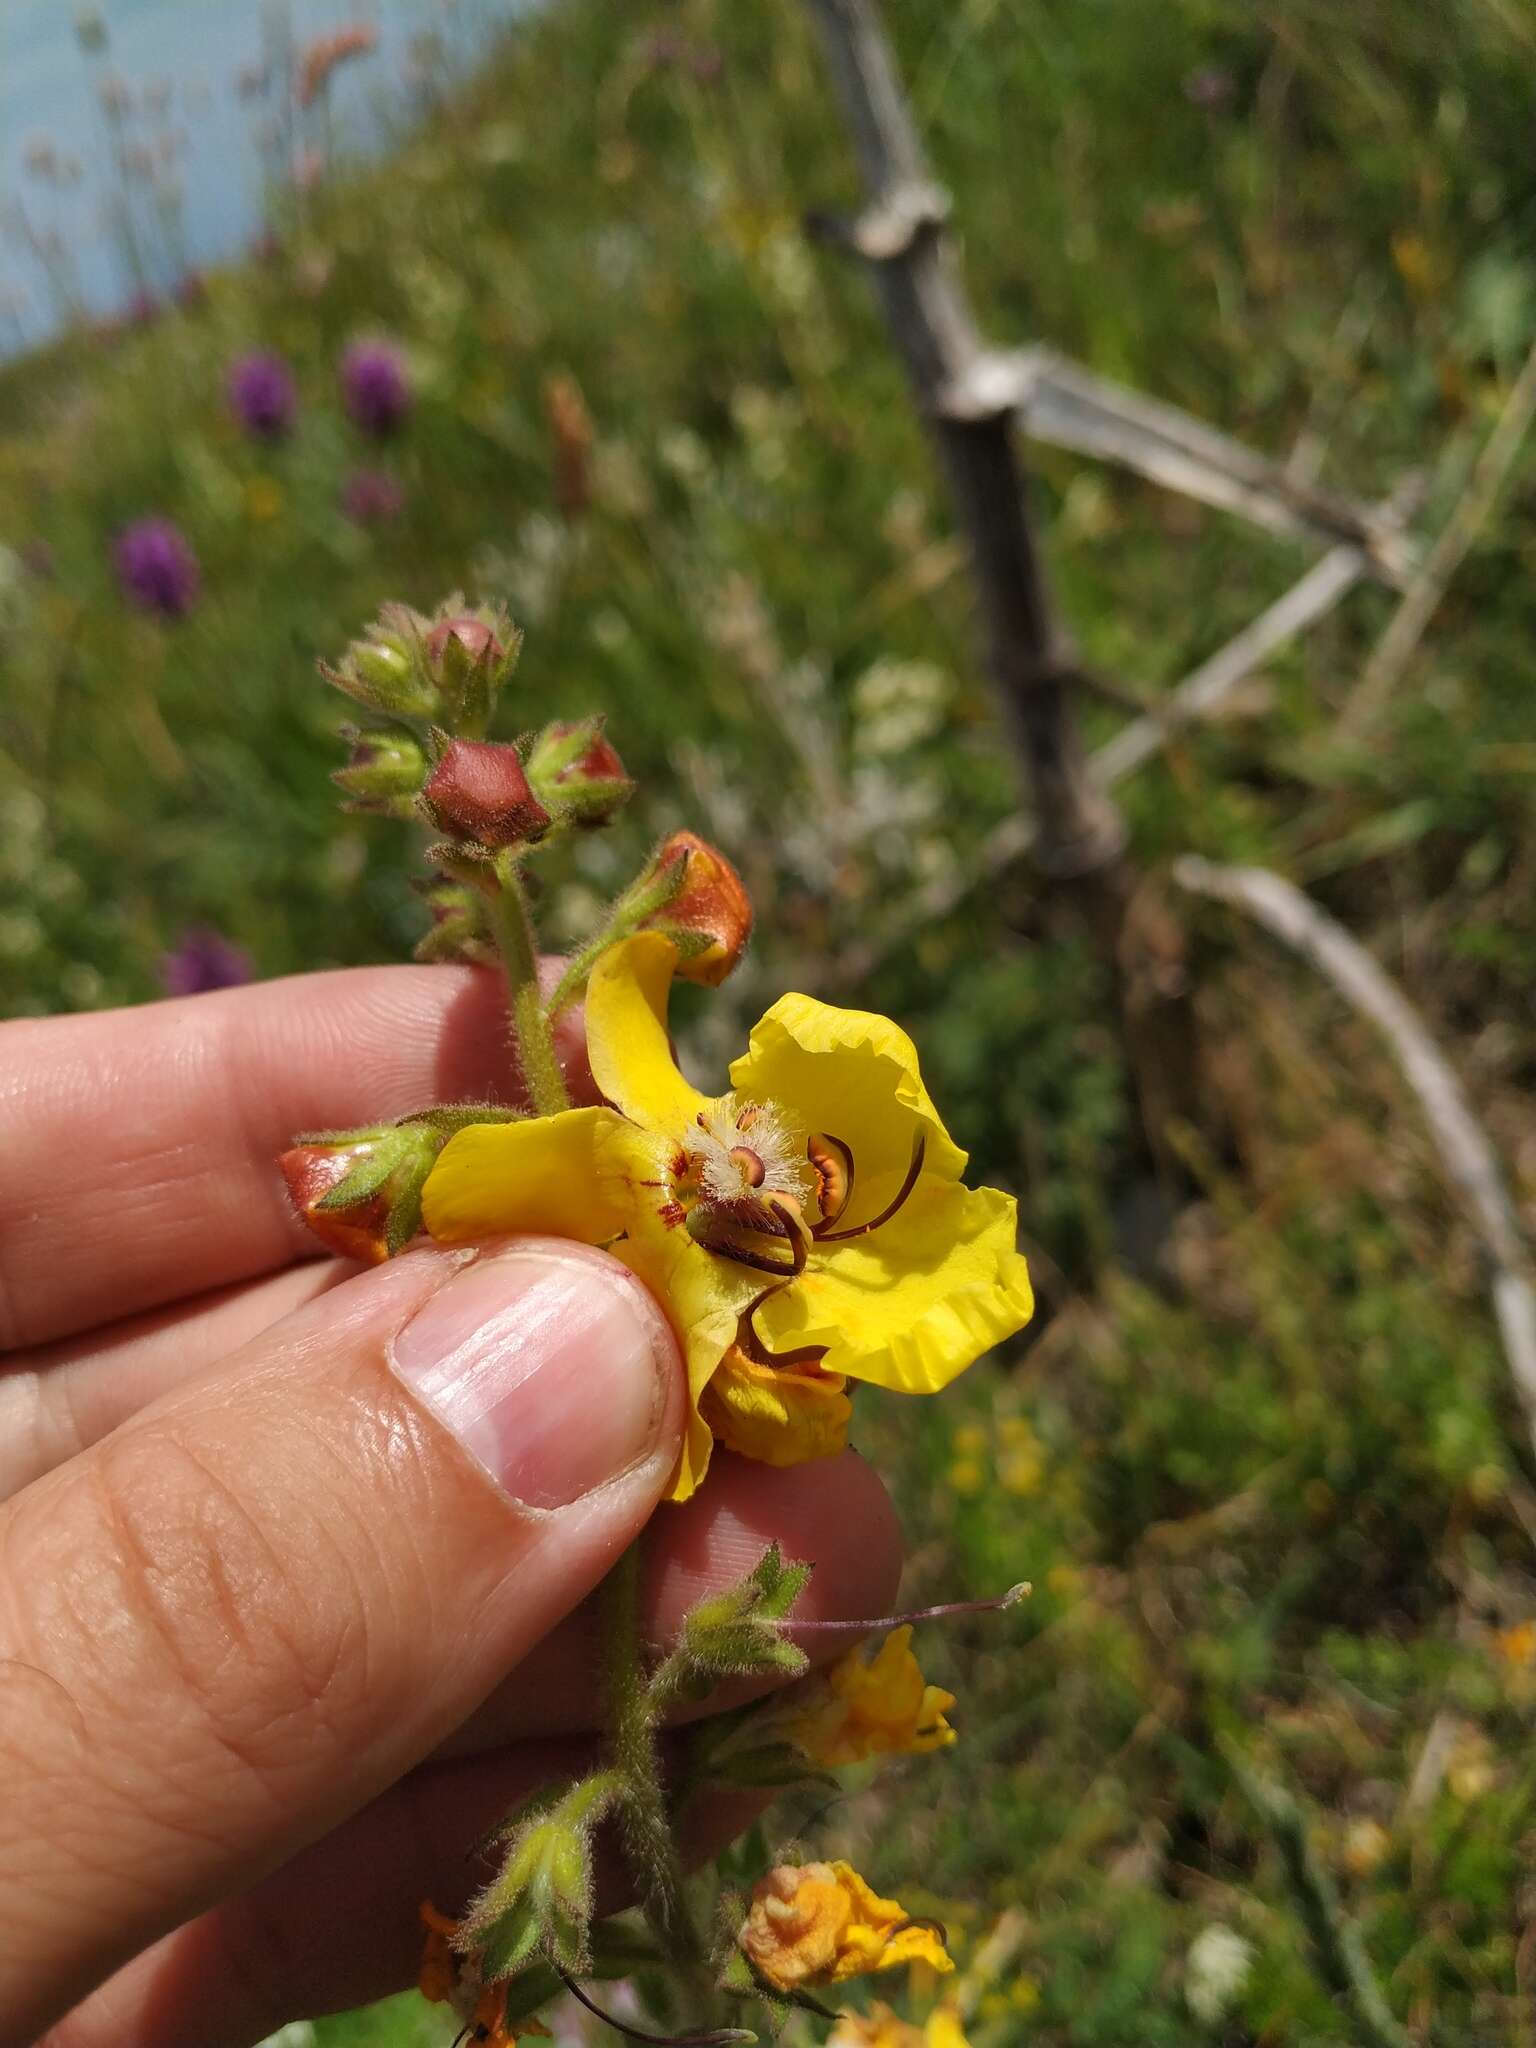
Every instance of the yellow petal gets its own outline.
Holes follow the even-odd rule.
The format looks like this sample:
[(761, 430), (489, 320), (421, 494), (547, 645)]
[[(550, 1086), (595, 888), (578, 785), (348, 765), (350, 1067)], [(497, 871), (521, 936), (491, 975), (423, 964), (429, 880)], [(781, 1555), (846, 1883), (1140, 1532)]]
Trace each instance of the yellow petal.
[(778, 1368), (756, 1362), (733, 1344), (701, 1393), (700, 1414), (718, 1440), (737, 1453), (774, 1466), (784, 1467), (836, 1454), (845, 1447), (851, 1410), (842, 1379), (813, 1368)]
[(441, 1242), (460, 1243), (499, 1233), (535, 1232), (603, 1244), (625, 1229), (631, 1217), (635, 1135), (619, 1116), (604, 1108), (582, 1108), (516, 1123), (471, 1125), (449, 1139), (423, 1188), (423, 1216), (428, 1231)]
[(969, 2048), (958, 2013), (950, 2006), (939, 2006), (930, 2011), (924, 2026), (923, 2037), (924, 2048)]
[(585, 1013), (589, 1060), (599, 1090), (632, 1121), (677, 1138), (687, 1132), (709, 1101), (681, 1075), (673, 1058), (666, 1026), (668, 998), (678, 953), (670, 939), (656, 933), (641, 933), (608, 949), (600, 957), (588, 984)]
[(687, 1499), (703, 1479), (712, 1450), (713, 1434), (697, 1412), (703, 1391), (736, 1337), (740, 1318), (762, 1287), (762, 1276), (703, 1250), (679, 1223), (670, 1223), (653, 1207), (642, 1202), (632, 1211), (626, 1236), (610, 1248), (639, 1277), (667, 1312), (685, 1359), (690, 1391), (689, 1425), (682, 1455), (666, 1497), (675, 1502)]
[(967, 1157), (950, 1139), (920, 1077), (916, 1048), (907, 1034), (889, 1020), (873, 1013), (838, 1009), (797, 993), (780, 998), (754, 1028), (747, 1053), (733, 1064), (730, 1077), (737, 1093), (751, 1099), (777, 1102), (807, 1132), (824, 1132), (842, 1139), (853, 1151), (855, 1170), (853, 1197), (844, 1221), (851, 1225), (878, 1213), (869, 1191), (886, 1173), (905, 1174), (917, 1132), (926, 1137), (925, 1171), (943, 1180), (959, 1180)]
[[(1034, 1303), (1025, 1261), (1016, 1249), (1016, 1205), (1012, 1197), (991, 1189), (972, 1190), (924, 1175), (897, 1215), (864, 1237), (814, 1248), (804, 1275), (771, 1295), (756, 1316), (756, 1328), (771, 1352), (811, 1345), (826, 1346), (824, 1370), (906, 1393), (935, 1393), (988, 1349), (1025, 1326)], [(875, 1194), (894, 1194), (894, 1176), (887, 1175)]]

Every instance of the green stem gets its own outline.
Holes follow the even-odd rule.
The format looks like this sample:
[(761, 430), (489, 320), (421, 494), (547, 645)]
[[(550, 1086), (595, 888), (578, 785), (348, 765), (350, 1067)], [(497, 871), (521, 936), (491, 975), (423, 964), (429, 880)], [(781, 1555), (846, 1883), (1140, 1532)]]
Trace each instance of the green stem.
[(687, 862), (676, 861), (658, 873), (646, 872), (627, 888), (614, 903), (599, 930), (572, 955), (545, 1008), (551, 1021), (580, 996), (593, 966), (606, 949), (636, 931), (644, 919), (669, 904), (679, 893)]
[(543, 1006), (538, 978), (538, 961), (529, 906), (515, 862), (505, 855), (496, 863), (497, 888), (491, 900), (491, 923), (509, 986), (512, 1031), (524, 1079), (536, 1113), (547, 1116), (567, 1109), (571, 1106), (555, 1049), (551, 1022)]
[(1286, 1878), (1307, 1934), (1319, 1977), (1350, 2015), (1366, 2048), (1413, 2048), (1409, 2036), (1392, 2013), (1374, 1975), (1359, 1932), (1346, 1915), (1333, 1880), (1312, 1852), (1304, 1811), (1288, 1791), (1256, 1773), (1234, 1743), (1219, 1739), (1218, 1744), (1245, 1795), (1268, 1827), (1278, 1849)]
[(647, 1916), (666, 1954), (680, 1965), (697, 1967), (704, 1958), (687, 1907), (682, 1873), (663, 1787), (656, 1737), (657, 1707), (644, 1669), (640, 1631), (640, 1546), (632, 1543), (606, 1580), (603, 1591), (606, 1676), (613, 1761), (625, 1784), (622, 1812), (625, 1844)]
[(611, 925), (605, 925), (600, 932), (572, 955), (546, 1006), (547, 1017), (552, 1022), (581, 995), (590, 972), (603, 951), (622, 933), (616, 933)]

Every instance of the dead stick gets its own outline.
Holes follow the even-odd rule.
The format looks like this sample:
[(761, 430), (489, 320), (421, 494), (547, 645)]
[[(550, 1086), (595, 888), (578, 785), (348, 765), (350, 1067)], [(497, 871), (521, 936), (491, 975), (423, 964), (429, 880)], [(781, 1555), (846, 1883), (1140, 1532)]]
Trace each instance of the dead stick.
[(1123, 849), (1124, 833), (1114, 806), (1092, 782), (1070, 697), (1075, 662), (1054, 617), (1038, 544), (1030, 520), (1014, 432), (1015, 397), (1011, 389), (989, 390), (989, 352), (982, 346), (943, 230), (948, 204), (928, 165), (873, 0), (809, 0), (863, 176), (868, 206), (861, 218), (838, 235), (872, 265), (887, 323), (939, 457), (956, 518), (969, 550), (985, 626), (988, 664), (1004, 716), (1023, 760), (1035, 822), (1033, 857), (1047, 873), (1084, 876), (1112, 865)]
[(1401, 992), (1364, 948), (1326, 913), (1283, 878), (1265, 869), (1218, 866), (1188, 855), (1174, 864), (1173, 877), (1183, 889), (1241, 908), (1318, 969), (1356, 1010), (1371, 1020), (1384, 1035), (1420, 1104), (1446, 1170), (1461, 1194), (1492, 1269), (1492, 1302), (1506, 1357), (1532, 1442), (1536, 1446), (1536, 1297), (1528, 1248), (1492, 1145), (1474, 1115), (1460, 1081)]

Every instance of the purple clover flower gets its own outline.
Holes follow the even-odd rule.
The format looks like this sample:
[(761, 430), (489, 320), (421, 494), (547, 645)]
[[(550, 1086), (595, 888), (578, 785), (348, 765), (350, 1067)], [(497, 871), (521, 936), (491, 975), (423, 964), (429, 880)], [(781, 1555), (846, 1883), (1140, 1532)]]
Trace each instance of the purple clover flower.
[(269, 351), (255, 351), (236, 360), (227, 378), (230, 407), (251, 435), (264, 440), (281, 440), (292, 428), (298, 409), (298, 393), (292, 373), (284, 358)]
[(197, 561), (185, 537), (174, 523), (160, 516), (148, 516), (130, 524), (118, 537), (113, 552), (122, 593), (140, 608), (170, 617), (183, 616), (197, 598), (201, 580)]
[(413, 398), (404, 360), (393, 346), (384, 340), (364, 339), (352, 343), (345, 352), (341, 367), (341, 381), (346, 408), (354, 421), (364, 431), (381, 438), (393, 431), (409, 411)]
[(385, 524), (397, 517), (404, 507), (405, 493), (399, 482), (387, 472), (370, 468), (361, 468), (349, 474), (343, 486), (341, 502), (346, 516), (359, 526), (366, 527)]
[(197, 925), (186, 928), (175, 948), (162, 955), (159, 965), (160, 980), (167, 996), (180, 997), (246, 984), (252, 980), (254, 972), (250, 957), (211, 926)]

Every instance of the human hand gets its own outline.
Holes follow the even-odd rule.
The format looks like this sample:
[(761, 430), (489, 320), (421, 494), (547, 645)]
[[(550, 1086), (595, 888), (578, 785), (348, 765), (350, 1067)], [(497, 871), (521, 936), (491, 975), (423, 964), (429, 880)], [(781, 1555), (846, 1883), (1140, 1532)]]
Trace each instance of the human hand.
[[(0, 1039), (0, 2048), (240, 2048), (285, 2021), (384, 1995), (411, 1974), (421, 1897), (453, 1909), (477, 1881), (466, 1847), (522, 1793), (579, 1755), (601, 1709), (585, 1597), (647, 1521), (673, 1469), (683, 1420), (682, 1372), (667, 1323), (630, 1275), (599, 1252), (536, 1238), (467, 1255), (423, 1249), (368, 1273), (312, 1257), (271, 1162), (295, 1130), (375, 1121), (429, 1100), (484, 1099), (506, 1074), (505, 1023), (493, 978), (475, 969), (398, 967), (323, 974), (110, 1014), (4, 1025)], [(879, 1613), (893, 1590), (899, 1542), (880, 1482), (854, 1454), (780, 1471), (718, 1454), (707, 1486), (688, 1506), (663, 1510), (648, 1535), (647, 1611), (657, 1642), (704, 1591), (738, 1578), (773, 1539), (819, 1566), (801, 1605), (806, 1618)]]

